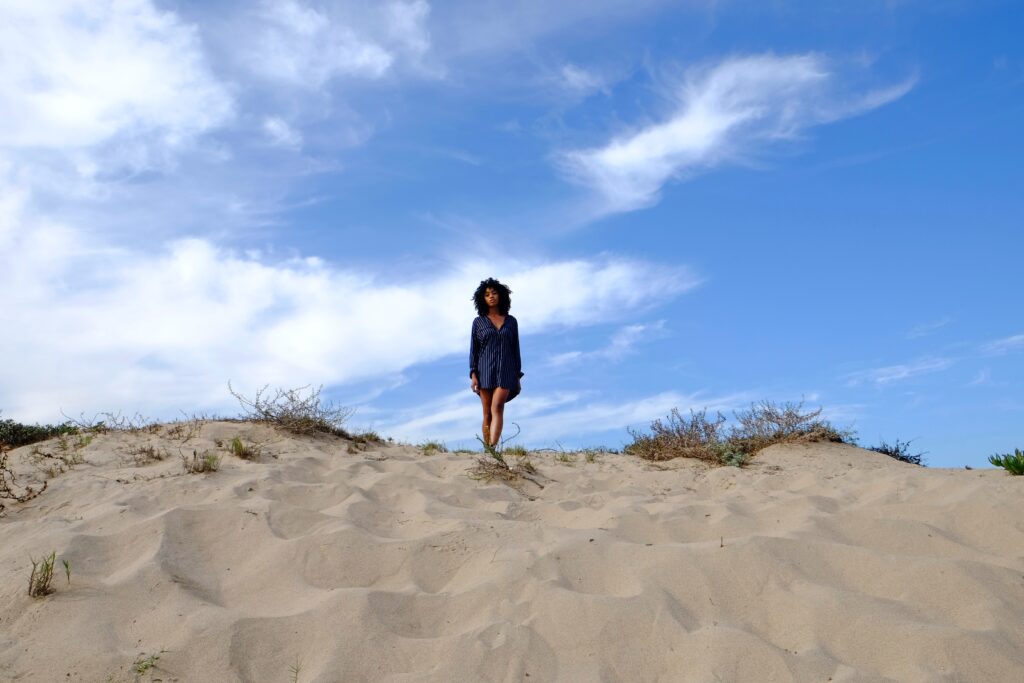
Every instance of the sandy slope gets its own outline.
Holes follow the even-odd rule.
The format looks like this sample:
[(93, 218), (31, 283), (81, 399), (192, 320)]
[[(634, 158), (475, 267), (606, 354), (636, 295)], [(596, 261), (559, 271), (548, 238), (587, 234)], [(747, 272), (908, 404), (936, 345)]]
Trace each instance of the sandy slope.
[[(213, 422), (186, 444), (167, 434), (104, 434), (82, 449), (86, 462), (51, 480), (49, 491), (0, 518), (0, 681), (131, 681), (137, 657), (160, 654), (141, 681), (290, 681), (289, 667), (300, 660), (299, 681), (1024, 681), (1024, 480), (999, 471), (929, 470), (843, 445), (772, 447), (744, 471), (676, 461), (662, 468), (614, 454), (568, 465), (549, 456), (536, 459), (547, 487), (514, 489), (467, 478), (468, 454), (425, 455), (411, 446), (387, 446), (352, 454), (343, 440), (291, 438), (254, 424)], [(220, 472), (184, 475), (177, 452), (210, 449), (236, 435), (266, 444), (256, 463), (225, 456)], [(52, 551), (72, 562), (72, 581), (55, 577), (56, 593), (42, 600), (27, 597), (28, 558)], [(137, 467), (127, 452), (145, 442), (168, 449), (173, 458)], [(30, 447), (11, 456), (28, 473)]]

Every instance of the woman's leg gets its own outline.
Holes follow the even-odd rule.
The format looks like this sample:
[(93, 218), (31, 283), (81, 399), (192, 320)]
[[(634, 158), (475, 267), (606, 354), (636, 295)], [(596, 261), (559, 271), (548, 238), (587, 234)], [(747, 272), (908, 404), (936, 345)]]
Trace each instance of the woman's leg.
[(493, 390), (493, 395), (490, 410), (490, 442), (492, 446), (497, 447), (499, 443), (503, 425), (503, 413), (504, 407), (510, 393), (508, 389), (497, 387)]
[(491, 407), (493, 390), (480, 388), (478, 393), (482, 403), (483, 416), (482, 431), (483, 441), (489, 445), (488, 439), (490, 438), (491, 420)]

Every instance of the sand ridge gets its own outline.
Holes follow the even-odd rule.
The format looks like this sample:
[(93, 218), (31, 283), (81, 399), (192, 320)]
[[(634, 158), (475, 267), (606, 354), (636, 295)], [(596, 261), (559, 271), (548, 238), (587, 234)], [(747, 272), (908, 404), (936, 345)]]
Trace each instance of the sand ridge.
[[(208, 422), (186, 444), (168, 432), (97, 435), (82, 451), (85, 462), (50, 480), (49, 490), (0, 519), (0, 679), (16, 681), (133, 681), (132, 662), (157, 653), (156, 666), (138, 680), (187, 681), (286, 681), (297, 659), (301, 681), (1024, 681), (1024, 480), (993, 470), (925, 469), (842, 444), (772, 446), (743, 469), (678, 460), (655, 464), (612, 453), (570, 463), (537, 455), (544, 488), (474, 481), (465, 475), (473, 456), (447, 453), (427, 455), (413, 446), (381, 444), (359, 451), (340, 438), (296, 438), (253, 423)], [(224, 455), (219, 472), (184, 475), (178, 452), (213, 450), (235, 436), (264, 446), (255, 462)], [(56, 593), (40, 600), (27, 596), (28, 558), (52, 551), (72, 562), (72, 581), (55, 576)], [(129, 453), (148, 443), (172, 457), (138, 465)], [(20, 476), (31, 477), (31, 446), (11, 452)]]

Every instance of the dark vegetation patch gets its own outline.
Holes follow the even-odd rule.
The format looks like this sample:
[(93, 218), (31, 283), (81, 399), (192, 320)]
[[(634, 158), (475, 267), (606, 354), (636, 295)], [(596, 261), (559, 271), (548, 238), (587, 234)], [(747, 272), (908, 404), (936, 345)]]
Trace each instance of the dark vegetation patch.
[(11, 419), (0, 420), (0, 444), (13, 448), (32, 444), (56, 437), (66, 435), (78, 434), (80, 430), (74, 424), (67, 422), (57, 425), (28, 425), (16, 422)]
[(866, 449), (884, 454), (902, 462), (922, 466), (926, 465), (922, 459), (926, 452), (911, 454), (909, 449), (911, 441), (902, 442), (897, 438), (893, 444), (889, 444), (883, 439), (878, 446), (871, 446)]

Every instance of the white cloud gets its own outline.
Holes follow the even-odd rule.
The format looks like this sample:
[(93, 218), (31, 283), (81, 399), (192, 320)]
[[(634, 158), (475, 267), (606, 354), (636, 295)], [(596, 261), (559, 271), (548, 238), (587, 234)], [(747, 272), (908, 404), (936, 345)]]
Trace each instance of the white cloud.
[(664, 320), (649, 324), (635, 324), (622, 327), (615, 332), (604, 347), (590, 351), (573, 351), (557, 354), (548, 359), (548, 365), (555, 367), (561, 367), (587, 361), (618, 361), (630, 354), (636, 344), (649, 339), (659, 337), (664, 334)]
[(318, 87), (337, 76), (381, 77), (391, 66), (394, 58), (382, 45), (358, 35), (347, 27), (333, 24), (327, 15), (294, 0), (268, 1), (262, 4), (259, 15), (263, 25), (245, 57), (247, 64), (260, 76), (301, 86)]
[(756, 145), (794, 137), (807, 127), (860, 113), (899, 98), (913, 86), (913, 80), (851, 99), (836, 94), (832, 87), (837, 77), (823, 58), (814, 54), (779, 57), (771, 54), (728, 59), (710, 67), (692, 69), (674, 94), (677, 106), (665, 120), (617, 136), (603, 146), (563, 153), (559, 162), (569, 178), (594, 190), (602, 200), (597, 213), (624, 212), (657, 204), (662, 187), (669, 181), (682, 179), (751, 151)]
[(52, 149), (64, 151), (108, 145), (119, 147), (121, 157), (144, 158), (166, 147), (173, 148), (225, 122), (232, 114), (232, 100), (226, 88), (209, 73), (195, 29), (181, 22), (173, 13), (159, 11), (147, 0), (55, 0), (46, 2), (5, 2), (0, 10), (0, 148), (33, 150)]
[(430, 12), (430, 5), (424, 0), (415, 0), (410, 2), (390, 2), (384, 5), (386, 20), (387, 32), (393, 43), (401, 49), (416, 58), (421, 58), (427, 53), (431, 46), (431, 39), (427, 26), (427, 22)]
[(953, 365), (954, 361), (948, 358), (934, 358), (919, 361), (915, 363), (893, 365), (854, 373), (849, 376), (848, 384), (855, 385), (865, 381), (871, 382), (877, 385), (883, 385), (912, 378), (917, 376), (941, 371), (947, 369)]
[(7, 192), (0, 196), (0, 304), (11, 333), (0, 338), (0, 357), (18, 360), (0, 367), (0, 408), (23, 419), (55, 419), (59, 409), (85, 412), (123, 407), (169, 414), (180, 408), (223, 406), (225, 381), (232, 378), (241, 389), (261, 385), (341, 384), (367, 378), (393, 376), (408, 367), (466, 351), (473, 310), (468, 298), (482, 276), (493, 274), (512, 284), (514, 308), (524, 337), (562, 327), (603, 323), (692, 288), (697, 280), (685, 270), (607, 257), (589, 260), (508, 263), (497, 273), (489, 261), (466, 260), (437, 275), (382, 282), (369, 273), (334, 267), (314, 257), (275, 261), (257, 254), (241, 255), (200, 239), (177, 240), (145, 252), (97, 244), (70, 227), (34, 219), (24, 213), (25, 196)]
[(290, 149), (300, 149), (302, 146), (303, 138), (301, 132), (290, 125), (283, 119), (279, 117), (268, 117), (264, 120), (263, 129), (273, 144)]
[(1003, 354), (1017, 350), (1024, 350), (1024, 334), (1019, 334), (990, 342), (982, 346), (982, 352), (989, 354)]
[(416, 70), (429, 71), (422, 62), (431, 45), (427, 22), (430, 11), (429, 4), (423, 0), (408, 2), (395, 1), (375, 4), (339, 3), (318, 10), (298, 0), (264, 0), (251, 19), (250, 36), (242, 36), (239, 50), (245, 67), (260, 77), (304, 88), (318, 89), (338, 78), (379, 79), (393, 71), (398, 61), (404, 59)]

